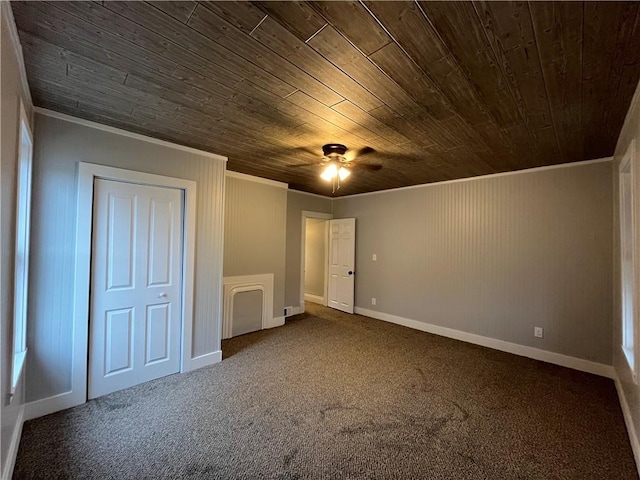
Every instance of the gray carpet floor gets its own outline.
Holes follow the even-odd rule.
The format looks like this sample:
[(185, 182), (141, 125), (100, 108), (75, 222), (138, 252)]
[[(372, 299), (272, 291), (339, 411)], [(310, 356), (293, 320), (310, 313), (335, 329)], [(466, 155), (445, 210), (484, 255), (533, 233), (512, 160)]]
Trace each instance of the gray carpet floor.
[(182, 375), (174, 375), (99, 398), (84, 405), (25, 423), (13, 478), (90, 478), (111, 479), (217, 478), (250, 479), (338, 478), (361, 479), (634, 479), (638, 478), (614, 385), (611, 380), (420, 332), (357, 315), (352, 316), (308, 303), (308, 313), (291, 318), (284, 327), (246, 335), (223, 342), (223, 363)]

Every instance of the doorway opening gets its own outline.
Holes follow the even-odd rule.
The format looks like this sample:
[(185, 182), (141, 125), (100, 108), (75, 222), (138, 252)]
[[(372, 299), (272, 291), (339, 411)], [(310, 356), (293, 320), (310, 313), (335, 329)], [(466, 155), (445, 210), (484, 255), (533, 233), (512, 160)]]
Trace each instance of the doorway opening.
[(317, 212), (303, 211), (302, 216), (301, 245), (300, 303), (300, 313), (305, 312), (305, 302), (312, 302), (327, 306), (328, 278), (329, 226), (329, 220), (333, 218), (331, 214)]

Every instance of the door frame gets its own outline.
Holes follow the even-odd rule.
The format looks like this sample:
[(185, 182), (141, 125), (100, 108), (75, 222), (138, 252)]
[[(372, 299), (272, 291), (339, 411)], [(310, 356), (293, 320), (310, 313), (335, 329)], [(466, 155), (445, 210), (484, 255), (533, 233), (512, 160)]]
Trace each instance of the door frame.
[[(305, 313), (305, 263), (306, 249), (305, 245), (306, 239), (306, 219), (311, 218), (329, 220), (333, 219), (333, 214), (317, 212), (303, 210), (301, 213), (301, 257), (300, 278), (299, 313)], [(328, 282), (328, 255), (325, 251), (325, 258), (327, 265), (325, 265), (324, 293), (325, 305), (326, 307)], [(326, 239), (325, 250), (328, 248), (328, 229), (325, 230)]]
[(182, 272), (183, 282), (181, 304), (181, 341), (180, 372), (188, 371), (198, 367), (191, 365), (194, 291), (196, 216), (196, 182), (188, 180), (99, 165), (79, 161), (78, 168), (78, 201), (75, 258), (72, 371), (71, 386), (71, 403), (78, 405), (87, 402), (88, 376), (90, 291), (94, 188), (94, 179), (98, 178), (102, 179), (180, 189), (184, 194)]

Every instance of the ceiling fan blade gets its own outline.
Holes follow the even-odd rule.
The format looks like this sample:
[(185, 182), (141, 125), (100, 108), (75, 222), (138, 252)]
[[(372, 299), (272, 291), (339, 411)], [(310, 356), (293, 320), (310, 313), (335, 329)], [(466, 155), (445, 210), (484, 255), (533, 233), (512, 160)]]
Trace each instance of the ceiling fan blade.
[(356, 152), (356, 158), (359, 157), (373, 153), (376, 153), (376, 150), (371, 147), (370, 147), (367, 146), (360, 149)]
[(295, 167), (293, 168), (299, 167), (318, 166), (322, 165), (321, 164), (321, 162), (317, 161), (316, 162), (312, 162), (299, 164), (286, 165), (289, 167)]
[(311, 148), (305, 147), (299, 147), (295, 148), (295, 151), (308, 153), (317, 157), (321, 157), (322, 156), (322, 152), (321, 151), (319, 152)]
[(358, 162), (354, 162), (354, 163), (350, 165), (350, 168), (361, 170), (373, 171), (377, 171), (382, 170), (383, 166), (382, 164), (362, 163)]
[(356, 150), (348, 150), (344, 156), (346, 162), (351, 162), (355, 160), (359, 157), (365, 155), (376, 152), (373, 148), (369, 147), (363, 147), (363, 148)]

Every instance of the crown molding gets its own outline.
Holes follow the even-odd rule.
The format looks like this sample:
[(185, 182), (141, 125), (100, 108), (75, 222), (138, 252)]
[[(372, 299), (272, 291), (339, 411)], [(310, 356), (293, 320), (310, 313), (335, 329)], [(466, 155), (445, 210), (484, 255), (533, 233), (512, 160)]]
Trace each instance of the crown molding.
[(0, 1), (0, 7), (1, 17), (6, 20), (8, 31), (16, 58), (18, 65), (20, 79), (26, 99), (22, 100), (26, 102), (29, 110), (33, 110), (33, 101), (31, 95), (26, 73), (26, 69), (24, 61), (24, 57), (13, 13), (9, 1)]
[(50, 117), (55, 118), (88, 127), (127, 137), (186, 152), (197, 155), (208, 157), (217, 160), (226, 162), (228, 159), (224, 156), (205, 151), (140, 134), (135, 133), (122, 129), (87, 120), (51, 110), (35, 106), (34, 111), (39, 114)]
[(229, 170), (225, 170), (225, 175), (230, 178), (233, 178), (241, 180), (264, 184), (280, 188), (288, 189), (288, 184), (264, 178), (246, 174), (241, 173)]

